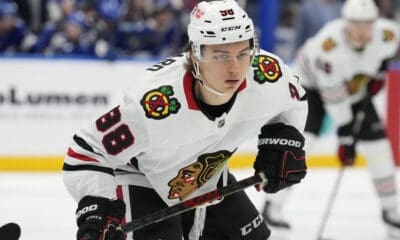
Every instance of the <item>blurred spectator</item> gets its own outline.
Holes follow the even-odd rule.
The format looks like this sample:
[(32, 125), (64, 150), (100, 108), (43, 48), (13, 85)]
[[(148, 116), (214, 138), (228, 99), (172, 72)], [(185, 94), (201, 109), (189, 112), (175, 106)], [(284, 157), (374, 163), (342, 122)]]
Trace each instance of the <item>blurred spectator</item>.
[(61, 0), (60, 2), (61, 12), (62, 10), (62, 15), (66, 16), (73, 12), (74, 11), (76, 7), (75, 2), (75, 0)]
[[(13, 0), (0, 0), (0, 3), (7, 2), (14, 2), (18, 4), (17, 13), (9, 14), (8, 21), (2, 20), (0, 34), (0, 50), (7, 48), (7, 52), (55, 53), (60, 52), (67, 53), (66, 49), (76, 49), (70, 52), (88, 52), (86, 47), (81, 48), (80, 44), (86, 45), (90, 42), (95, 46), (92, 54), (101, 58), (113, 59), (119, 56), (139, 56), (164, 57), (168, 55), (173, 55), (182, 50), (187, 39), (185, 27), (187, 24), (190, 11), (200, 0)], [(281, 19), (276, 33), (277, 41), (276, 50), (285, 60), (290, 60), (294, 50), (303, 43), (305, 39), (314, 34), (326, 21), (339, 16), (341, 0), (281, 0)], [(257, 26), (258, 16), (261, 12), (258, 0), (237, 0), (253, 18)], [(382, 15), (393, 17), (393, 5), (390, 0), (376, 0), (381, 8)], [(77, 12), (83, 13), (85, 17), (85, 28), (78, 24), (73, 26), (70, 15)], [(29, 25), (29, 28), (25, 27), (24, 22), (19, 17), (18, 12)], [(75, 31), (80, 36), (78, 41), (72, 36)], [(302, 4), (299, 14), (297, 6)], [(69, 43), (63, 47), (53, 47), (63, 45)]]
[(118, 55), (126, 55), (129, 51), (129, 41), (126, 30), (120, 27), (121, 25), (121, 21), (123, 18), (127, 8), (126, 7), (127, 2), (122, 0), (98, 0), (96, 3), (96, 9), (99, 17), (96, 23), (97, 38), (95, 46), (95, 52), (96, 56), (110, 60), (114, 60)]
[(18, 12), (17, 5), (13, 2), (4, 1), (6, 2), (0, 2), (0, 53), (5, 53), (9, 54), (24, 51), (30, 47), (32, 41), (30, 40), (32, 35), (31, 35), (29, 30), (26, 25), (22, 19), (18, 17)]
[(296, 28), (295, 49), (298, 49), (305, 41), (307, 39), (312, 36), (327, 22), (340, 16), (341, 10), (342, 1), (338, 0), (304, 0), (301, 5), (297, 17)]
[[(260, 9), (259, 8), (259, 0), (238, 0), (238, 2), (246, 11), (251, 18), (252, 18), (256, 28), (258, 28), (259, 18)], [(287, 4), (285, 4), (280, 5), (283, 6)]]
[(49, 20), (52, 22), (59, 22), (64, 20), (66, 16), (72, 12), (76, 9), (75, 0), (47, 0), (49, 1), (48, 5), (49, 9)]
[[(44, 54), (60, 54), (83, 55), (94, 55), (94, 38), (87, 34), (88, 27), (87, 22), (83, 13), (79, 11), (69, 13), (65, 20), (61, 31), (59, 31), (55, 28), (51, 30), (46, 31), (47, 35), (39, 39), (45, 39), (42, 44), (37, 50), (39, 51), (44, 49)], [(48, 43), (46, 46), (46, 41)]]
[(21, 18), (28, 24), (30, 29), (33, 33), (37, 33), (41, 30), (42, 26), (45, 22), (49, 20), (48, 5), (49, 0), (14, 0), (14, 1), (18, 6), (18, 11)]
[(182, 0), (183, 4), (183, 8), (188, 12), (190, 12), (195, 6), (199, 1), (200, 0)]
[(75, 4), (75, 0), (48, 0), (49, 15), (49, 19), (42, 27), (40, 32), (36, 33), (37, 39), (34, 45), (29, 50), (30, 53), (44, 53), (46, 48), (48, 48), (50, 43), (53, 39), (54, 35), (58, 32), (63, 32), (64, 25), (68, 15), (72, 13), (76, 7)]
[(98, 0), (96, 3), (96, 9), (99, 15), (103, 20), (110, 21), (118, 21), (122, 18), (126, 11), (126, 1), (122, 0)]
[(394, 5), (393, 1), (389, 0), (375, 0), (376, 3), (379, 9), (380, 15), (381, 16), (385, 18), (393, 19), (395, 16), (395, 12)]
[(62, 25), (62, 23), (69, 14), (76, 11), (80, 11), (84, 13), (88, 22), (89, 26), (95, 22), (96, 15), (97, 15), (95, 7), (96, 0), (49, 0), (47, 5), (49, 14), (49, 19), (48, 23), (59, 25)]
[(146, 0), (127, 0), (128, 2), (128, 9), (124, 20), (127, 21), (144, 21), (150, 17), (152, 10), (152, 1)]
[(176, 15), (180, 12), (174, 8), (170, 1), (160, 0), (154, 3), (152, 17), (146, 22), (144, 28), (141, 30), (137, 31), (138, 29), (132, 32), (132, 38), (136, 40), (136, 45), (134, 48), (134, 54), (139, 55), (160, 56), (164, 57), (176, 54), (183, 49), (183, 44), (185, 40), (183, 36), (186, 35), (186, 32), (182, 32), (183, 28), (180, 21), (177, 21)]
[(274, 53), (281, 57), (285, 62), (291, 62), (293, 58), (293, 54), (295, 50), (294, 46), (295, 36), (296, 32), (294, 27), (295, 23), (297, 8), (298, 4), (291, 2), (281, 6), (280, 20), (277, 28), (275, 32), (276, 41), (274, 49)]

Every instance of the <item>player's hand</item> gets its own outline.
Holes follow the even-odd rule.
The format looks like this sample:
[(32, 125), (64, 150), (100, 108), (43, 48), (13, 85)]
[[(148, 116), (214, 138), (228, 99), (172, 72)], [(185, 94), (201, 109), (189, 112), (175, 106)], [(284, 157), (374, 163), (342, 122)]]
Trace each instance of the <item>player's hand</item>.
[(384, 86), (385, 85), (385, 81), (384, 79), (372, 78), (371, 78), (368, 83), (367, 88), (368, 91), (371, 96), (373, 96), (377, 94)]
[(351, 123), (345, 125), (338, 128), (338, 134), (339, 144), (337, 152), (338, 157), (340, 161), (343, 166), (351, 166), (354, 164), (355, 160), (356, 153), (355, 149), (354, 138), (352, 135), (352, 132), (353, 124)]
[(102, 197), (86, 196), (80, 200), (76, 213), (78, 229), (77, 236), (77, 240), (124, 240), (125, 236), (122, 230), (117, 229), (117, 228), (125, 214), (125, 205), (123, 201), (119, 200), (112, 200)]
[(274, 193), (284, 188), (300, 182), (306, 176), (306, 170), (305, 153), (303, 149), (304, 143), (304, 138), (300, 132), (295, 128), (281, 123), (265, 125), (261, 130), (259, 137), (258, 147), (259, 149), (254, 166), (256, 172), (264, 172), (268, 182), (263, 188), (264, 191), (268, 193)]
[(355, 148), (353, 144), (348, 145), (346, 144), (339, 144), (338, 151), (338, 157), (340, 161), (343, 166), (351, 166), (353, 165), (355, 161), (355, 157), (356, 153), (355, 152)]

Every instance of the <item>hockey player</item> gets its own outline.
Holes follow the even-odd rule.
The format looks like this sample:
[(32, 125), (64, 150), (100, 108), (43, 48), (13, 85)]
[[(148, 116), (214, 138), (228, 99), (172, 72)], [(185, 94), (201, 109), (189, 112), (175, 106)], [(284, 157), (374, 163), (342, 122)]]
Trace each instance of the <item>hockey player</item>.
[[(378, 18), (378, 10), (373, 0), (347, 0), (342, 7), (342, 18), (329, 22), (313, 37), (308, 40), (299, 51), (294, 63), (294, 70), (300, 77), (302, 85), (307, 91), (309, 106), (309, 113), (305, 129), (306, 141), (306, 152), (311, 148), (320, 131), (325, 113), (329, 113), (337, 127), (337, 132), (339, 143), (337, 154), (342, 165), (347, 166), (353, 165), (356, 151), (354, 139), (358, 137), (358, 144), (366, 157), (369, 171), (381, 204), (383, 221), (388, 225), (400, 229), (400, 216), (398, 211), (393, 154), (386, 136), (384, 127), (370, 99), (384, 86), (388, 61), (396, 54), (399, 43), (399, 26), (390, 20)], [(282, 226), (286, 222), (280, 218), (280, 205), (275, 206), (275, 200), (266, 205), (265, 212)], [(366, 113), (359, 132), (354, 132), (354, 125), (359, 123), (356, 117), (359, 111)], [(268, 213), (273, 210), (274, 216)]]
[[(111, 226), (128, 222), (166, 207), (236, 181), (227, 168), (227, 162), (241, 142), (258, 133), (260, 140), (258, 146), (259, 150), (254, 165), (255, 170), (264, 172), (268, 180), (263, 190), (270, 193), (300, 182), (306, 174), (305, 153), (303, 149), (304, 140), (302, 133), (307, 113), (307, 105), (304, 91), (290, 69), (275, 55), (258, 49), (253, 23), (244, 10), (234, 0), (199, 2), (191, 13), (188, 28), (190, 42), (187, 52), (165, 60), (147, 69), (145, 76), (131, 76), (134, 87), (127, 89), (122, 103), (92, 122), (74, 136), (63, 165), (65, 186), (78, 203), (77, 214), (77, 239), (97, 239), (104, 234), (107, 240), (124, 239), (122, 232)], [(213, 239), (232, 239), (263, 240), (269, 237), (270, 231), (257, 210), (243, 190), (210, 205), (155, 223), (126, 235), (126, 239), (144, 240)]]

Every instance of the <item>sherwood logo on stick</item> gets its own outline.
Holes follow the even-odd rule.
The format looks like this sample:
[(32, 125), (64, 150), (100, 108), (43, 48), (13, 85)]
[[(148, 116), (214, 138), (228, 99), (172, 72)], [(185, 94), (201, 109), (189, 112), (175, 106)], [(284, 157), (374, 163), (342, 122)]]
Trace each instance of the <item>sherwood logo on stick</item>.
[(0, 106), (6, 104), (24, 106), (24, 105), (39, 106), (45, 105), (48, 106), (71, 105), (102, 105), (100, 106), (108, 105), (109, 101), (109, 96), (106, 94), (98, 93), (88, 94), (80, 93), (58, 92), (51, 91), (45, 92), (38, 92), (40, 91), (30, 92), (25, 91), (23, 92), (19, 91), (16, 87), (12, 87), (4, 92), (0, 90)]

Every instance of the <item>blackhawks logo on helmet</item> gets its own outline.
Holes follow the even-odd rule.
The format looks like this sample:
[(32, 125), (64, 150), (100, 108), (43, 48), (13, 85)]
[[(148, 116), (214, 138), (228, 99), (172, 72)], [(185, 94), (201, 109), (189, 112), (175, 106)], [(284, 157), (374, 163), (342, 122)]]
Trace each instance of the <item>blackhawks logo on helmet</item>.
[(281, 68), (277, 60), (274, 58), (270, 56), (264, 55), (259, 55), (254, 58), (252, 65), (254, 69), (254, 80), (261, 84), (265, 83), (266, 81), (270, 82), (274, 82), (278, 80), (282, 75)]
[(146, 117), (158, 120), (168, 117), (172, 113), (177, 113), (180, 108), (180, 104), (176, 98), (170, 97), (174, 94), (172, 86), (162, 86), (157, 89), (150, 90), (144, 95), (140, 102), (146, 114)]

